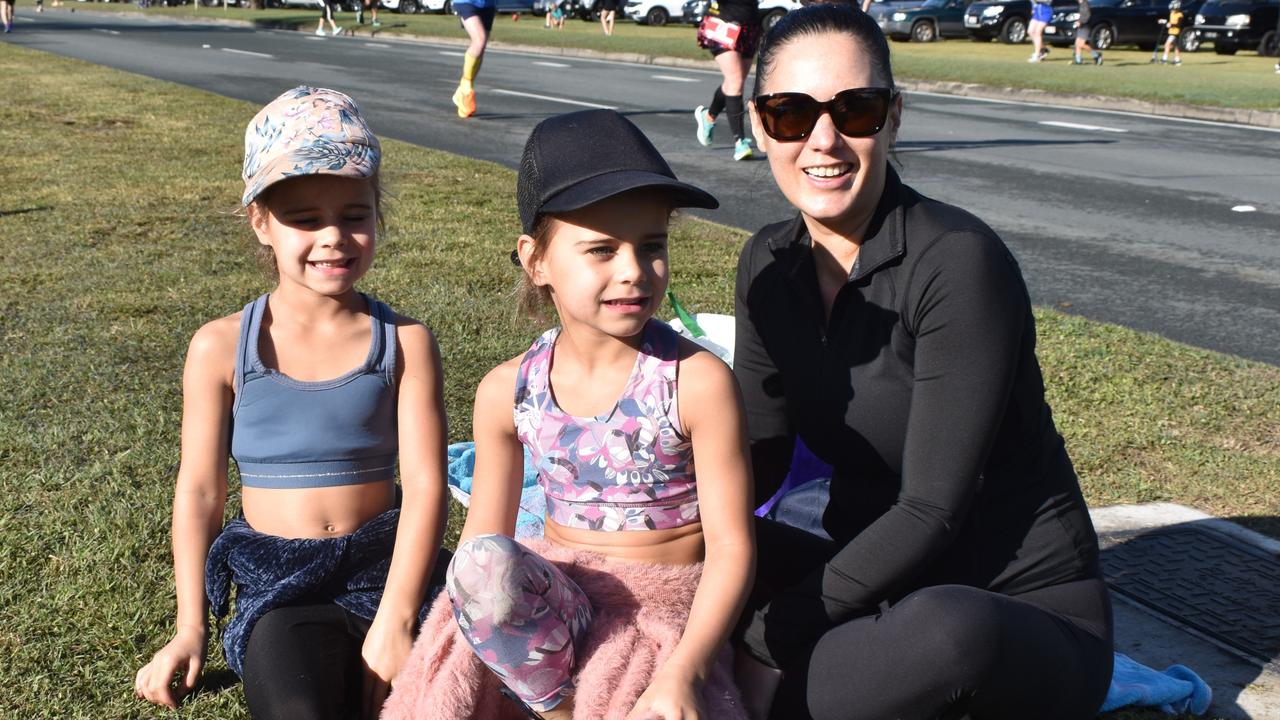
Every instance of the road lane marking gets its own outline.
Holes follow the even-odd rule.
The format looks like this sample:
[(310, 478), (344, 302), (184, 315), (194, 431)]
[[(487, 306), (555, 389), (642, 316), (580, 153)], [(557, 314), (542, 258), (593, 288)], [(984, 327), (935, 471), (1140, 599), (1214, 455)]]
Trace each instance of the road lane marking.
[(454, 51), (439, 51), (440, 56), (441, 55), (453, 57), (463, 57), (465, 53)]
[(561, 63), (545, 61), (535, 61), (531, 64), (545, 67), (558, 68), (569, 68), (572, 66), (565, 63)]
[(1232, 207), (1232, 211), (1244, 213), (1254, 212), (1258, 209), (1254, 206), (1250, 205), (1239, 205)]
[(106, 33), (116, 35), (120, 35), (121, 33), (120, 31), (102, 28), (93, 28), (94, 31)]
[(364, 45), (368, 47), (381, 48), (390, 48), (393, 46), (387, 44), (372, 42), (365, 42)]
[(1058, 121), (1039, 121), (1039, 124), (1070, 129), (1076, 129), (1080, 130), (1119, 133), (1127, 133), (1128, 130), (1095, 125)]
[(693, 83), (701, 81), (699, 79), (686, 77), (667, 75), (656, 74), (651, 76), (654, 79), (669, 81)]
[(572, 105), (586, 107), (604, 109), (616, 109), (616, 106), (611, 106), (569, 99), (502, 89), (495, 89), (491, 92), (507, 95), (522, 97)]
[(264, 58), (269, 59), (275, 59), (275, 56), (269, 54), (235, 49), (231, 48), (221, 48), (221, 50), (231, 53)]

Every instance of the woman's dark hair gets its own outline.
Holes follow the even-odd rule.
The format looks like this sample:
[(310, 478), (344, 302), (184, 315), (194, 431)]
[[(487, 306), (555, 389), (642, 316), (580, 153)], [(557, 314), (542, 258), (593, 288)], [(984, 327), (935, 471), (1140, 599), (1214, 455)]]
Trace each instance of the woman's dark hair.
[(890, 52), (887, 40), (875, 21), (857, 7), (846, 2), (814, 2), (787, 14), (774, 25), (765, 36), (759, 49), (753, 96), (759, 95), (768, 74), (772, 71), (776, 53), (791, 42), (800, 41), (807, 37), (830, 33), (847, 35), (861, 45), (869, 55), (875, 76), (891, 89), (895, 88), (890, 61)]

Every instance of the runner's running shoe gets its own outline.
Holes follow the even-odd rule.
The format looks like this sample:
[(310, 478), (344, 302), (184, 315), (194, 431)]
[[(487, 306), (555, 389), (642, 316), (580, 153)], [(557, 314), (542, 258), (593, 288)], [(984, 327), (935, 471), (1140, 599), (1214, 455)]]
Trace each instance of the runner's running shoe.
[(712, 143), (712, 138), (715, 122), (709, 118), (705, 107), (700, 105), (695, 109), (694, 113), (697, 126), (696, 135), (700, 144), (704, 146), (710, 146)]
[(754, 154), (752, 147), (752, 141), (748, 138), (741, 138), (736, 141), (733, 156), (734, 161), (740, 161), (752, 158)]
[(476, 112), (475, 95), (474, 90), (465, 90), (459, 85), (452, 97), (453, 102), (457, 108), (457, 113), (460, 118), (468, 118)]

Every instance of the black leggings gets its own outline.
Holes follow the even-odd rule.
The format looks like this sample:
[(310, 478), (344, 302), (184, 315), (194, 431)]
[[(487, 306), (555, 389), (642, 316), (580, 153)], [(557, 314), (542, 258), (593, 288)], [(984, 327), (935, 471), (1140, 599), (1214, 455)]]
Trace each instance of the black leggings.
[[(835, 627), (823, 635), (806, 661), (787, 669), (770, 718), (829, 720), (944, 718), (1070, 720), (1095, 717), (1109, 686), (1113, 660), (1111, 609), (1104, 581), (1085, 578), (1012, 597), (960, 584), (921, 588), (878, 615), (859, 618)], [(757, 589), (792, 584), (814, 567), (814, 562), (796, 562), (801, 557), (823, 562), (835, 548), (829, 541), (763, 521), (757, 524), (759, 549)]]
[(263, 616), (253, 627), (244, 658), (244, 689), (250, 713), (255, 720), (298, 720), (359, 718), (363, 688), (363, 666), (361, 650), (370, 622), (333, 603), (277, 608)]

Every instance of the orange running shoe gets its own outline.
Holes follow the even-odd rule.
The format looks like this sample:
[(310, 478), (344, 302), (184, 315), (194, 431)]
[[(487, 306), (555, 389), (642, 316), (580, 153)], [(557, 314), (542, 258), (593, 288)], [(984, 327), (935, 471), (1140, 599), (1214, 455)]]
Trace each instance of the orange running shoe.
[(475, 94), (474, 90), (464, 90), (460, 85), (453, 94), (452, 101), (456, 105), (458, 116), (463, 119), (468, 118), (476, 112)]

